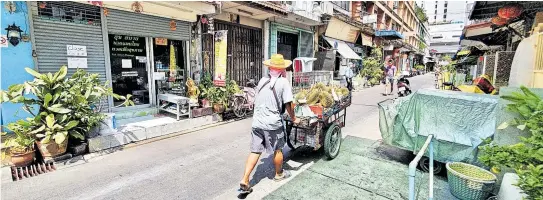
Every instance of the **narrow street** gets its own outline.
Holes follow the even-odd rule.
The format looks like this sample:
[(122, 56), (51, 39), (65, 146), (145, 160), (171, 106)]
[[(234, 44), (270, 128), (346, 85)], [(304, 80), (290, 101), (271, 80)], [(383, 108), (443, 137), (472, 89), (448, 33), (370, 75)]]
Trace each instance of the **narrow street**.
[[(246, 157), (249, 152), (251, 118), (231, 123), (127, 149), (92, 159), (85, 164), (62, 169), (54, 172), (15, 182), (2, 182), (2, 190), (1, 199), (75, 199), (79, 200), (92, 199), (203, 199), (237, 199), (235, 190), (241, 177)], [(378, 110), (377, 103), (393, 96), (383, 96), (384, 86), (377, 86), (354, 93), (352, 105), (348, 109), (346, 126), (343, 130), (343, 136), (347, 135), (375, 140), (380, 138), (378, 126)], [(264, 154), (252, 180), (252, 184), (258, 183), (254, 190), (258, 190), (258, 184), (268, 184), (273, 171), (270, 157)], [(434, 75), (428, 74), (410, 78), (411, 86), (414, 90), (421, 88), (432, 88), (434, 83)], [(249, 197), (259, 199), (271, 191), (255, 191), (255, 196)], [(308, 156), (308, 163), (320, 159), (315, 156)], [(305, 169), (301, 167), (292, 174), (298, 174)], [(6, 180), (5, 176), (10, 176), (4, 173), (2, 180)], [(279, 187), (279, 185), (273, 185), (269, 187)]]

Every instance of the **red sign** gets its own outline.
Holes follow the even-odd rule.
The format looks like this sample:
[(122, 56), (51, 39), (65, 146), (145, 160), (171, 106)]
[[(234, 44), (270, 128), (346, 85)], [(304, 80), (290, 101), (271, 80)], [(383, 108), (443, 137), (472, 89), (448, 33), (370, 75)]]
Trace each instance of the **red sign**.
[(2, 35), (0, 38), (0, 47), (8, 47), (8, 42), (7, 37), (6, 35)]

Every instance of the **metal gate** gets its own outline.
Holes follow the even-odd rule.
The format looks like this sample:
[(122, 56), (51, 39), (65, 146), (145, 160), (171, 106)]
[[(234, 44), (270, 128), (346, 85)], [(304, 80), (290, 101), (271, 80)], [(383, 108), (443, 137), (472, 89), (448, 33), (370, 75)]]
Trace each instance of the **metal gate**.
[[(68, 65), (68, 57), (86, 58), (87, 72), (99, 74), (102, 81), (106, 80), (106, 72), (104, 52), (104, 44), (102, 34), (100, 11), (99, 7), (73, 2), (32, 2), (32, 9), (34, 36), (36, 49), (38, 70), (41, 72), (55, 72), (59, 70), (61, 66)], [(76, 45), (85, 46), (87, 55), (85, 56), (67, 56), (67, 45)], [(76, 70), (70, 68), (67, 73), (70, 75)]]
[[(258, 81), (262, 75), (263, 45), (262, 30), (260, 29), (232, 23), (216, 20), (215, 19), (214, 28), (216, 30), (228, 30), (227, 37), (227, 77), (235, 81), (240, 85), (244, 86), (246, 84), (247, 80), (253, 78)], [(202, 39), (202, 47), (204, 72), (209, 73), (213, 77), (214, 69), (214, 45), (213, 34), (203, 34)], [(207, 26), (203, 27), (203, 32), (207, 33)]]

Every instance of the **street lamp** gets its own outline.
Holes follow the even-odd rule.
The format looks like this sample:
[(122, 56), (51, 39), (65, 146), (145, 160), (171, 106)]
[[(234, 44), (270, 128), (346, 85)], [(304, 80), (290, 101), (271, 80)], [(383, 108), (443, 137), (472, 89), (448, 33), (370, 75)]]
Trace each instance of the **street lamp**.
[(4, 29), (7, 30), (7, 36), (10, 42), (13, 46), (17, 46), (21, 38), (21, 33), (22, 31), (19, 26), (16, 26), (15, 23), (12, 25), (8, 25), (8, 28)]

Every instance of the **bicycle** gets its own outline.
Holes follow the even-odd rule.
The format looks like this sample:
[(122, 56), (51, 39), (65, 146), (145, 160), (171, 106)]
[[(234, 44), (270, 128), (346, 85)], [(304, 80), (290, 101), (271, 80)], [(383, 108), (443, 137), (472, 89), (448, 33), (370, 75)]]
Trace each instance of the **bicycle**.
[(233, 112), (236, 117), (242, 118), (246, 116), (248, 112), (253, 110), (254, 108), (254, 101), (256, 94), (256, 85), (254, 79), (249, 79), (247, 83), (248, 88), (247, 86), (243, 88), (243, 93), (237, 94), (234, 95), (231, 100), (232, 104), (231, 107)]

